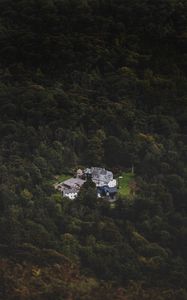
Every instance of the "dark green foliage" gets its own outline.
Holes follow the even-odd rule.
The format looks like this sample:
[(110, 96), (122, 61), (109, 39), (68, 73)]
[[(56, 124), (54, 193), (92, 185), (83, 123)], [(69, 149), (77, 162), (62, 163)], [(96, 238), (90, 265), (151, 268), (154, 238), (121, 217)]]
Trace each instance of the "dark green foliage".
[[(160, 299), (186, 299), (187, 273), (187, 206), (186, 202), (187, 194), (186, 98), (187, 88), (185, 47), (186, 43), (187, 5), (186, 0), (119, 0), (113, 1), (43, 0), (37, 1), (8, 0), (0, 2), (0, 205), (0, 255), (14, 255), (17, 249), (27, 243), (34, 247), (52, 249), (67, 256), (81, 267), (82, 273), (121, 285), (127, 286), (131, 281), (127, 294), (127, 299), (155, 299), (158, 291)], [(116, 177), (120, 171), (129, 172), (133, 166), (135, 173), (134, 195), (128, 199), (119, 198), (113, 207), (105, 199), (97, 199), (95, 188), (90, 180), (84, 185), (76, 201), (72, 202), (56, 194), (52, 183), (56, 176), (65, 173), (72, 173), (80, 166), (101, 166), (114, 170)], [(55, 294), (55, 283), (51, 291), (43, 291), (45, 297), (60, 299), (60, 292)], [(91, 296), (80, 291), (80, 299), (92, 299)], [(0, 277), (7, 284), (6, 273)], [(99, 299), (104, 299), (102, 287)], [(6, 294), (0, 287), (0, 296)], [(43, 259), (48, 264), (48, 258)]]

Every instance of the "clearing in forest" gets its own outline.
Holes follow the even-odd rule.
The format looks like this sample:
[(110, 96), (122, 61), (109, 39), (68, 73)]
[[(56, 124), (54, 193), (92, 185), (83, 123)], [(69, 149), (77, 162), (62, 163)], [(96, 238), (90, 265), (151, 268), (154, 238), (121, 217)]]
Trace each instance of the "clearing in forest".
[(134, 192), (134, 187), (135, 183), (134, 179), (134, 175), (133, 173), (129, 173), (123, 172), (118, 178), (119, 195), (124, 196), (129, 196), (133, 194)]

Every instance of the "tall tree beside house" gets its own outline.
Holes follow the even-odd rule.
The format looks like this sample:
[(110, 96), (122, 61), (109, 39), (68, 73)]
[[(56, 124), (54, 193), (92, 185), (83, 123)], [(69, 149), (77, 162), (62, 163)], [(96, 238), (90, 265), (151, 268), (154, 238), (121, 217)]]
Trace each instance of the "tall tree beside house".
[(88, 140), (87, 157), (87, 161), (89, 165), (93, 165), (98, 166), (103, 164), (104, 158), (104, 141), (106, 137), (105, 133), (103, 130), (99, 130)]

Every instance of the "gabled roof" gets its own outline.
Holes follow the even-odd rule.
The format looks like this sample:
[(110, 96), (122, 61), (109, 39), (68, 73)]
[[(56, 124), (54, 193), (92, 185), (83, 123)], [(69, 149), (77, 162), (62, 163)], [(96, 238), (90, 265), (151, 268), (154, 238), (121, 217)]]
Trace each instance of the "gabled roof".
[(80, 187), (84, 184), (85, 180), (78, 178), (71, 178), (69, 179), (64, 181), (62, 184), (73, 188), (73, 187), (77, 186)]
[(112, 180), (108, 182), (108, 185), (110, 188), (115, 187), (117, 186), (117, 182), (116, 179), (112, 179)]
[(113, 174), (112, 172), (105, 169), (106, 168), (94, 167), (89, 168), (91, 169), (87, 168), (85, 171), (86, 174), (90, 174), (92, 175), (92, 179), (97, 185), (98, 183), (98, 181), (104, 182), (106, 185), (109, 181), (113, 180)]

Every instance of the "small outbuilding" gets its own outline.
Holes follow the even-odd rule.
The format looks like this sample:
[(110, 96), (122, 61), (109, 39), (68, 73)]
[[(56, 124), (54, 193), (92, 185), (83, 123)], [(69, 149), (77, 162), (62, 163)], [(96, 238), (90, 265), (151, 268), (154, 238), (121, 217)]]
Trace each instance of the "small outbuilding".
[(80, 169), (78, 169), (76, 173), (76, 177), (78, 178), (82, 178), (83, 174), (83, 171)]

